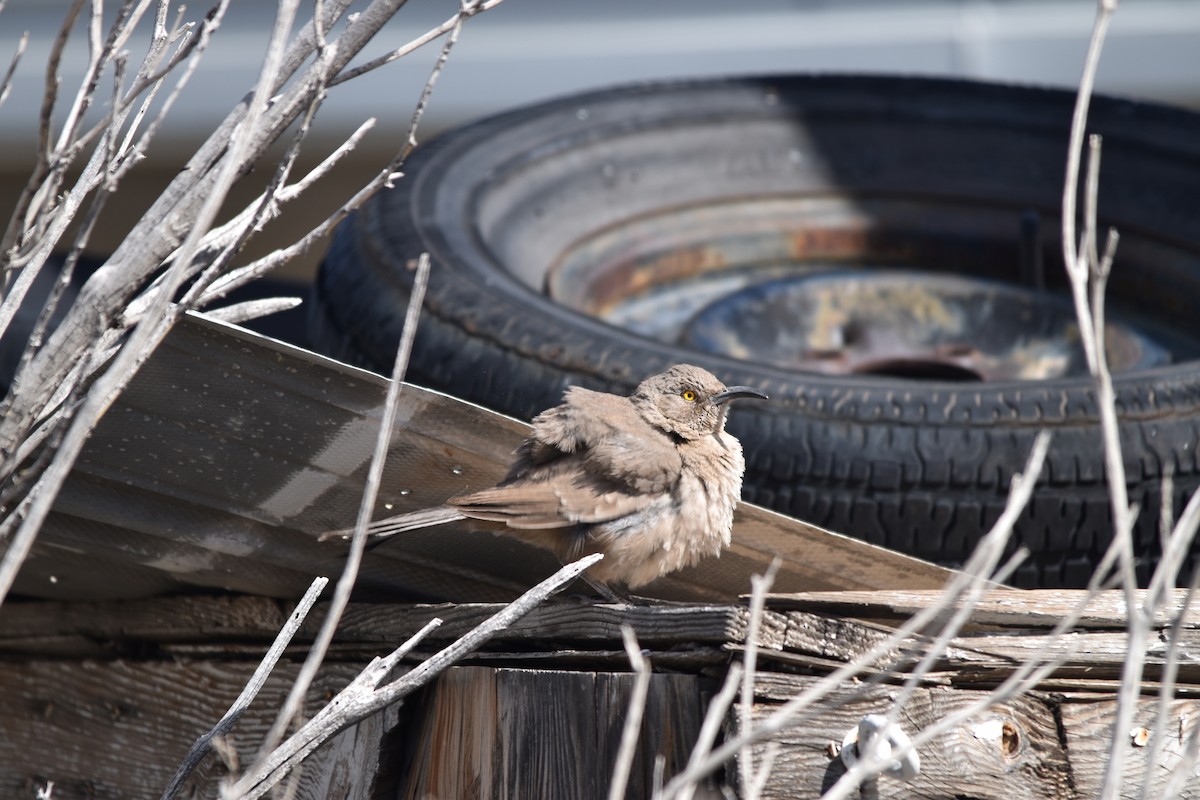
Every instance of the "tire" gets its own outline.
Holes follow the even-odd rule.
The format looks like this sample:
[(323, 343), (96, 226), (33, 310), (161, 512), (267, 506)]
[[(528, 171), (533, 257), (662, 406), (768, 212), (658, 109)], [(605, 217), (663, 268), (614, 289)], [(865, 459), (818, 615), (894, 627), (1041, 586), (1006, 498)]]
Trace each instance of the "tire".
[[(410, 379), (524, 419), (557, 402), (568, 384), (626, 393), (643, 377), (680, 361), (700, 364), (730, 383), (755, 385), (771, 395), (771, 403), (739, 405), (729, 423), (748, 453), (745, 499), (870, 542), (948, 565), (961, 564), (996, 518), (1039, 430), (1053, 432), (1050, 457), (1012, 540), (1032, 552), (1011, 580), (1018, 586), (1075, 587), (1086, 583), (1112, 535), (1095, 393), (1087, 376), (981, 383), (855, 375), (806, 374), (655, 340), (583, 312), (581, 303), (691, 265), (694, 275), (719, 275), (703, 247), (679, 247), (656, 260), (653, 250), (607, 273), (588, 273), (585, 261), (610, 233), (683, 214), (692, 230), (706, 220), (734, 246), (747, 229), (723, 231), (736, 202), (853, 204), (867, 216), (820, 237), (804, 218), (784, 232), (753, 233), (756, 248), (780, 241), (826, 259), (874, 263), (877, 268), (918, 266), (1014, 283), (1039, 283), (1036, 264), (1045, 263), (1044, 290), (1063, 290), (1057, 216), (1073, 96), (1063, 92), (940, 80), (834, 77), (784, 77), (626, 87), (519, 109), (451, 132), (414, 152), (397, 187), (376, 197), (339, 227), (314, 287), (309, 333), (316, 350), (383, 372), (394, 358), (411, 282), (410, 260), (428, 250), (434, 263), (410, 367)], [(1174, 355), (1171, 365), (1119, 374), (1115, 380), (1130, 499), (1142, 509), (1135, 534), (1144, 581), (1160, 553), (1157, 517), (1165, 470), (1173, 473), (1175, 511), (1200, 482), (1195, 454), (1200, 433), (1200, 350), (1194, 337), (1200, 294), (1200, 117), (1181, 111), (1096, 97), (1088, 127), (1105, 135), (1100, 200), (1102, 223), (1119, 227), (1122, 237), (1109, 290), (1111, 310), (1146, 329)], [(555, 280), (579, 296), (567, 303), (546, 293)]]

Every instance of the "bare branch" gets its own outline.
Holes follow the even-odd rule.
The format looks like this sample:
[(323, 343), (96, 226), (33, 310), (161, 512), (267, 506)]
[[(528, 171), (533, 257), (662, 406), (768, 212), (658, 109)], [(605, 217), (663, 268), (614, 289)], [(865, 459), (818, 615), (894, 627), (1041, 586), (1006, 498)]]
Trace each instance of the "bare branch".
[(275, 297), (248, 301), (210, 310), (204, 312), (207, 317), (232, 324), (241, 324), (248, 321), (295, 308), (302, 304), (303, 299), (299, 297)]
[[(1007, 503), (998, 520), (960, 572), (953, 576), (943, 591), (943, 600), (921, 611), (850, 663), (832, 672), (821, 681), (781, 706), (767, 718), (749, 731), (740, 731), (736, 737), (730, 738), (706, 756), (690, 764), (663, 788), (662, 799), (681, 797), (685, 788), (716, 769), (746, 746), (770, 738), (814, 713), (817, 705), (847, 680), (857, 676), (866, 667), (936, 621), (954, 601), (981, 583), (988, 583), (994, 564), (1017, 518), (1028, 502), (1042, 468), (1049, 445), (1049, 435), (1043, 432), (1036, 439), (1024, 471), (1014, 479)], [(1042, 673), (1024, 664), (1027, 669), (1016, 672), (1022, 685)]]
[[(25, 265), (0, 307), (0, 333), (7, 329), (31, 286), (63, 234), (74, 220), (85, 199), (102, 184), (112, 186), (116, 178), (107, 172), (112, 139), (124, 116), (107, 120), (110, 126), (105, 135), (109, 146), (98, 148), (92, 155), (72, 190), (60, 203), (43, 230), (38, 232), (36, 245), (30, 253), (20, 258), (13, 256), (10, 263)], [(27, 392), (23, 405), (31, 407), (29, 413), (12, 415), (14, 424), (27, 424), (29, 416), (39, 416), (43, 408), (37, 407), (37, 397), (30, 397)], [(215, 26), (219, 21), (224, 9), (223, 5), (208, 21), (205, 31)], [(27, 360), (18, 372), (13, 388), (20, 384), (28, 366)], [(60, 358), (64, 360), (79, 356), (77, 351), (61, 351)], [(102, 202), (93, 206), (92, 214), (97, 216), (102, 206)], [(58, 185), (43, 183), (43, 189)], [(90, 231), (90, 225), (84, 225), (84, 231)], [(15, 393), (10, 391), (10, 401)]]
[[(21, 373), (27, 384), (42, 386), (55, 385), (72, 365), (62, 355), (84, 352), (114, 309), (122, 309), (129, 298), (186, 236), (202, 227), (194, 224), (208, 214), (202, 211), (229, 181), (254, 161), (275, 137), (302, 112), (320, 84), (319, 65), (263, 112), (262, 105), (250, 109), (242, 103), (202, 148), (116, 250), (108, 263), (89, 280), (64, 323), (57, 328), (48, 347), (38, 354)], [(401, 0), (377, 0), (352, 20), (339, 39), (341, 47), (325, 71), (336, 71), (363, 45), (397, 8)], [(30, 415), (7, 413), (0, 420), (0, 453), (11, 453), (30, 423)], [(262, 116), (262, 124), (253, 126), (253, 139), (248, 138), (250, 129), (243, 125), (252, 109), (255, 117)], [(256, 91), (264, 98), (269, 96), (261, 85)], [(239, 127), (244, 133), (239, 139), (232, 138)], [(238, 143), (237, 148), (229, 148), (232, 140)]]
[[(263, 209), (258, 227), (276, 217), (284, 205), (302, 193), (331, 170), (334, 165), (355, 148), (365, 134), (375, 123), (374, 118), (365, 122), (341, 145), (299, 181), (276, 191), (272, 202), (266, 203), (267, 193), (263, 194), (227, 223), (211, 231), (203, 244), (203, 251), (199, 258), (211, 257), (210, 252), (229, 247), (240, 228), (251, 226), (250, 218), (256, 208)], [(291, 246), (274, 252), (245, 266), (230, 271), (218, 277), (203, 291), (195, 302), (195, 306), (202, 307), (285, 263), (300, 252), (302, 243), (310, 245), (327, 232), (362, 202), (361, 192), (330, 217)]]
[(651, 668), (649, 662), (642, 653), (633, 630), (628, 625), (622, 625), (621, 630), (625, 649), (636, 678), (631, 694), (608, 792), (608, 800), (624, 800), (636, 750), (646, 705), (651, 675)]
[(425, 660), (392, 683), (379, 685), (402, 656), (398, 651), (385, 659), (376, 659), (361, 675), (260, 764), (223, 792), (223, 797), (250, 800), (260, 797), (310, 753), (339, 732), (403, 698), (473, 651), (493, 635), (507, 628), (543, 601), (575, 579), (585, 570), (603, 558), (602, 554), (593, 554), (564, 567), (453, 643)]
[(327, 615), (285, 703), (259, 749), (260, 762), (275, 747), (287, 728), (299, 713), (305, 695), (323, 660), (355, 583), (366, 543), (367, 531), (374, 509), (392, 436), (404, 376), (406, 372), (430, 269), (429, 254), (422, 254), (419, 259), (413, 288), (380, 421), (380, 427), (359, 508), (353, 539)]
[(1082, 272), (1082, 264), (1076, 244), (1076, 214), (1081, 152), (1088, 110), (1103, 44), (1116, 3), (1109, 0), (1098, 0), (1096, 14), (1079, 85), (1070, 131), (1062, 204), (1063, 214), (1062, 218), (1063, 232), (1062, 242), (1064, 261), (1069, 271)]
[[(750, 620), (746, 637), (746, 648), (742, 660), (743, 666), (739, 707), (739, 729), (743, 731), (751, 729), (751, 714), (753, 706), (757, 663), (758, 644), (765, 607), (765, 598), (783, 562), (776, 556), (764, 576), (755, 575), (751, 577)], [(740, 753), (738, 758), (741, 786), (746, 787), (760, 785), (753, 764), (751, 747), (747, 746)], [(755, 800), (754, 792), (746, 791), (747, 800)], [(762, 767), (763, 773), (769, 773), (769, 764)]]
[[(460, 34), (462, 25), (468, 16), (497, 4), (501, 0), (495, 0), (475, 9), (464, 4), (462, 11), (444, 25), (409, 44), (428, 42), (437, 37), (429, 35), (447, 26), (450, 33), (426, 82), (411, 119), (404, 145), (386, 168), (381, 171), (346, 203), (291, 246), (279, 249), (217, 281), (213, 288), (196, 302), (200, 305), (272, 270), (307, 251), (315, 243), (330, 233), (350, 212), (401, 175), (398, 171), (417, 143), (416, 134), (434, 87)], [(319, 178), (336, 159), (355, 146), (368, 126), (364, 124), (345, 144), (320, 166), (311, 172), (305, 182)], [(295, 195), (289, 190), (280, 190), (281, 202)], [(296, 193), (306, 188), (297, 183)]]
[(2, 106), (9, 95), (11, 91), (13, 75), (27, 47), (29, 39), (29, 32), (27, 31), (22, 34), (12, 58), (8, 69), (0, 81), (0, 106)]
[[(27, 505), (25, 517), (0, 566), (0, 604), (6, 596), (60, 488), (95, 422), (167, 333), (178, 310), (171, 312), (170, 306), (173, 290), (182, 276), (186, 259), (169, 270), (167, 286), (172, 290), (164, 291), (150, 319), (141, 321), (114, 361), (113, 368), (100, 378), (92, 388), (59, 447), (53, 462), (31, 492), (32, 500)], [(207, 226), (234, 178), (232, 162), (228, 162), (214, 191), (201, 204), (186, 246), (193, 247)], [(243, 135), (229, 143), (230, 152), (235, 155), (245, 147), (253, 124), (245, 126)], [(260, 105), (246, 116), (251, 124), (262, 114)], [(290, 28), (290, 19), (285, 26), (277, 25), (276, 36), (284, 36)], [(264, 65), (264, 76), (268, 75), (274, 60), (269, 54)], [(28, 363), (31, 367), (46, 349)], [(73, 307), (73, 311), (80, 308), (81, 297)], [(281, 7), (280, 17), (287, 12)]]
[[(228, 275), (214, 283), (211, 292), (212, 296), (220, 296), (262, 275), (270, 272), (307, 251), (330, 232), (356, 208), (398, 175), (394, 170), (386, 169), (380, 173), (336, 211), (290, 246), (279, 249), (251, 263), (232, 271)], [(198, 303), (202, 305), (212, 299), (210, 294), (202, 295)]]
[[(285, 190), (284, 187), (325, 95), (324, 89), (315, 93), (309, 106), (269, 184), (257, 200), (243, 211), (214, 237), (212, 232), (202, 240), (192, 261), (197, 262), (209, 261), (180, 304), (190, 308), (200, 307), (206, 295), (212, 297), (207, 290), (224, 272), (227, 264), (253, 234), (261, 230), (267, 221), (277, 216), (283, 203), (299, 194), (319, 176), (330, 169), (340, 155), (348, 152), (372, 123), (361, 126), (351, 139), (296, 185)], [(197, 258), (203, 250), (214, 249), (209, 240), (223, 241), (221, 245), (209, 259)], [(323, 46), (319, 49), (318, 62), (327, 62), (332, 52), (331, 48)], [(193, 271), (200, 268), (201, 263), (196, 263)]]
[[(1136, 706), (1154, 610), (1149, 599), (1144, 609), (1137, 606), (1133, 532), (1136, 510), (1129, 505), (1119, 434), (1115, 393), (1107, 363), (1104, 340), (1104, 294), (1117, 242), (1116, 231), (1109, 231), (1102, 257), (1098, 252), (1096, 215), (1100, 148), (1099, 136), (1089, 138), (1089, 163), (1085, 191), (1086, 224), (1081, 253), (1074, 250), (1073, 230), (1078, 177), (1079, 146), (1084, 134), (1086, 114), (1105, 33), (1116, 6), (1115, 0), (1102, 0), (1098, 3), (1093, 31), (1076, 102), (1063, 203), (1064, 255), (1088, 362), (1096, 386), (1115, 539), (1109, 553), (1113, 553), (1129, 610), (1127, 626), (1129, 656), (1124, 665), (1111, 732), (1109, 759), (1105, 762), (1101, 797), (1108, 800), (1120, 794), (1126, 749), (1121, 742), (1122, 733), (1129, 729)], [(1157, 571), (1153, 582), (1157, 587), (1174, 577)], [(1158, 570), (1175, 570), (1179, 567), (1160, 563)]]
[[(194, 24), (181, 25), (177, 18), (173, 33), (168, 34), (165, 28), (165, 15), (168, 7), (167, 0), (162, 1), (155, 22), (155, 31), (150, 48), (138, 72), (135, 82), (122, 101), (122, 106), (128, 106), (145, 91), (145, 96), (129, 124), (114, 163), (113, 178), (117, 178), (134, 162), (155, 131), (150, 131), (143, 136), (140, 148), (133, 148), (133, 140), (170, 71), (195, 44), (203, 48), (203, 40), (190, 36)], [(159, 74), (159, 68), (169, 46), (178, 40), (179, 44), (167, 67)], [(169, 102), (164, 104), (163, 115), (171, 107)]]
[[(1160, 681), (1156, 716), (1150, 739), (1151, 748), (1145, 763), (1155, 765), (1161, 764), (1163, 755), (1166, 751), (1167, 725), (1170, 714), (1170, 702), (1174, 699), (1181, 654), (1182, 635), (1185, 629), (1185, 622), (1200, 580), (1200, 569), (1193, 573), (1178, 613), (1172, 621), (1168, 631), (1165, 661)], [(1169, 798), (1178, 796), (1180, 787), (1171, 788), (1181, 767), (1188, 759), (1186, 753), (1168, 778), (1166, 790), (1159, 796)], [(1150, 800), (1152, 781), (1146, 779), (1142, 785), (1141, 800)], [(1178, 532), (1183, 533), (1190, 542), (1196, 531), (1196, 520), (1192, 520), (1190, 528)], [(1184, 773), (1190, 778), (1195, 775), (1189, 766)], [(1179, 738), (1183, 740), (1183, 732), (1181, 728)], [(1193, 496), (1193, 500), (1200, 496), (1199, 492)]]
[(221, 719), (206, 733), (197, 740), (184, 758), (181, 765), (162, 795), (162, 800), (169, 800), (178, 794), (186, 780), (208, 753), (215, 739), (228, 733), (255, 698), (328, 582), (328, 578), (320, 577), (314, 580), (277, 636), (241, 693)]
[(463, 2), (459, 12), (438, 26), (385, 55), (372, 60), (353, 69), (340, 72), (330, 83), (330, 87), (335, 86), (374, 70), (403, 57), (456, 28), (461, 26), (464, 18), (494, 8), (503, 0), (476, 0), (472, 2)]
[[(51, 47), (46, 69), (43, 96), (38, 125), (37, 148), (33, 158), (34, 170), (22, 191), (4, 236), (0, 241), (0, 252), (7, 254), (13, 247), (17, 236), (31, 224), (30, 207), (50, 167), (50, 144), (53, 110), (56, 104), (61, 81), (59, 70), (64, 52), (72, 29), (83, 5), (83, 0), (75, 0), (64, 15), (63, 23)], [(3, 259), (10, 262), (10, 258)]]
[[(1086, 303), (1086, 294), (1079, 286), (1086, 286), (1088, 269), (1087, 260), (1076, 245), (1076, 214), (1081, 152), (1086, 120), (1100, 55), (1112, 13), (1116, 7), (1116, 0), (1098, 0), (1097, 12), (1079, 86), (1070, 132), (1062, 204), (1062, 242), (1064, 261), (1071, 280), (1072, 291), (1077, 310)], [(1094, 370), (1096, 362), (1095, 337), (1091, 317), (1079, 315), (1080, 331), (1089, 368)]]
[[(681, 789), (681, 794), (688, 791), (693, 791), (695, 786), (705, 773), (699, 771), (698, 766), (710, 753), (725, 716), (738, 692), (742, 669), (740, 664), (732, 663), (720, 690), (711, 700), (696, 741), (690, 754), (687, 769), (697, 767), (696, 776), (689, 784)], [(663, 787), (660, 779), (656, 783), (653, 800), (660, 800), (663, 796)]]

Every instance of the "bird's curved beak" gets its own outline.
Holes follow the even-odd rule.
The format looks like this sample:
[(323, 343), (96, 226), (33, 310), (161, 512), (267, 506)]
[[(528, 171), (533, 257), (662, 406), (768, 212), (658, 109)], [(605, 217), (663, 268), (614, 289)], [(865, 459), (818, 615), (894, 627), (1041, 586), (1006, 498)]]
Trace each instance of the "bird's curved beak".
[(742, 398), (769, 399), (768, 395), (761, 391), (755, 388), (747, 386), (732, 386), (714, 394), (711, 399), (712, 403), (719, 405), (735, 399)]

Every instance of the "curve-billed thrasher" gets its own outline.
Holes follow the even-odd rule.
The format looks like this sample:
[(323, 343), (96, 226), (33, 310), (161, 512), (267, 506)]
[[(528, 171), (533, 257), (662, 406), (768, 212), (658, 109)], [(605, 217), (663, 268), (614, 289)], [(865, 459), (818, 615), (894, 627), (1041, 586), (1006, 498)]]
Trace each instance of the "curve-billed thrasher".
[(495, 487), (453, 497), (443, 505), (377, 521), (368, 526), (371, 536), (379, 537), (466, 518), (492, 523), (488, 527), (554, 551), (565, 562), (593, 552), (602, 552), (605, 558), (589, 570), (588, 582), (610, 599), (609, 583), (634, 588), (720, 552), (730, 542), (733, 512), (740, 495), (745, 462), (739, 441), (724, 430), (727, 402), (739, 397), (767, 398), (763, 392), (747, 386), (726, 387), (708, 371), (692, 365), (677, 365), (642, 382), (629, 398), (575, 387), (566, 390), (563, 403), (536, 416), (531, 434), (520, 446), (508, 475)]

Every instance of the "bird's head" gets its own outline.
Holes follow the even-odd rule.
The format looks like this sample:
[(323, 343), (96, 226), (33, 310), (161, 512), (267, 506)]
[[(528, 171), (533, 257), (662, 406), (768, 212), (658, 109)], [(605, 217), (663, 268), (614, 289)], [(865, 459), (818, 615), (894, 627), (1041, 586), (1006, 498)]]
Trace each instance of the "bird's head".
[(649, 423), (690, 441), (723, 431), (727, 402), (740, 397), (768, 398), (763, 392), (748, 386), (727, 387), (713, 375), (700, 367), (685, 364), (675, 366), (663, 373), (649, 377), (640, 384), (631, 397)]

